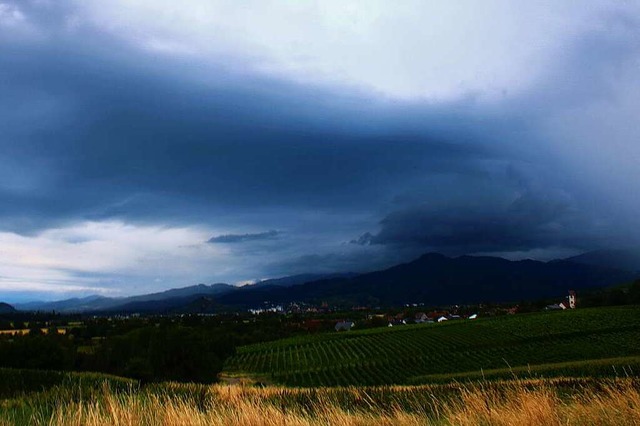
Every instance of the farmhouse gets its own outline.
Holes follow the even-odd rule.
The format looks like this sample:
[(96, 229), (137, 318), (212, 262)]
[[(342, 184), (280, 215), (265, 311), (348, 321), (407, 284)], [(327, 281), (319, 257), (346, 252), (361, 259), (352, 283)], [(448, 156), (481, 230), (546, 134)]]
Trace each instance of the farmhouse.
[(559, 306), (563, 309), (575, 309), (576, 307), (576, 292), (573, 290), (569, 290), (569, 294), (566, 298), (566, 300), (560, 303)]
[(335, 329), (337, 331), (350, 331), (353, 326), (355, 325), (354, 322), (350, 321), (341, 321), (337, 323), (336, 322)]
[(418, 323), (424, 323), (428, 320), (428, 316), (424, 313), (422, 312), (415, 314), (415, 322)]
[(577, 300), (576, 299), (576, 293), (574, 290), (569, 290), (568, 296), (562, 302), (555, 304), (545, 306), (545, 310), (558, 310), (575, 309), (577, 305), (576, 304)]
[(431, 320), (435, 321), (439, 318), (443, 316), (448, 316), (450, 312), (446, 311), (433, 311), (427, 314), (427, 315)]
[(406, 320), (402, 319), (393, 319), (393, 318), (389, 320), (388, 327), (398, 326), (400, 325), (404, 325), (406, 324)]

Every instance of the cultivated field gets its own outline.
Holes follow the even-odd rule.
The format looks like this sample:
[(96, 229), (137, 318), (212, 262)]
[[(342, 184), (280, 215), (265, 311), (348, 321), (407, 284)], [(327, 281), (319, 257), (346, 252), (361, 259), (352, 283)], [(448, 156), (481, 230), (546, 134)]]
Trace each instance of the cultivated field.
[(312, 335), (253, 345), (239, 348), (237, 355), (227, 361), (224, 372), (228, 376), (247, 376), (268, 382), (294, 386), (330, 386), (408, 384), (443, 382), (454, 380), (491, 378), (568, 376), (575, 377), (635, 376), (640, 370), (640, 306), (579, 309), (574, 311), (548, 312), (473, 320), (461, 320), (438, 324), (425, 324), (347, 332)]

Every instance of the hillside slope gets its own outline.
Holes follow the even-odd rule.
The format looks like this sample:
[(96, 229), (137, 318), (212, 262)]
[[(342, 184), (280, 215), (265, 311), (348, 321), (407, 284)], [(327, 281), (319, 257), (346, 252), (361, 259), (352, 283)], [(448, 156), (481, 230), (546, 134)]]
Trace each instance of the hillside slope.
[(481, 257), (465, 256), (451, 258), (438, 254), (426, 254), (411, 262), (395, 266), (385, 270), (363, 274), (355, 277), (320, 280), (285, 289), (281, 288), (258, 289), (244, 288), (239, 291), (219, 297), (218, 302), (224, 305), (239, 305), (244, 306), (257, 305), (266, 300), (283, 303), (294, 301), (327, 302), (336, 304), (397, 305), (420, 302), (429, 305), (477, 303), (482, 302), (506, 302), (562, 296), (570, 289), (579, 290), (600, 287), (629, 281), (637, 276), (632, 272), (562, 261), (544, 262), (530, 260), (512, 261), (494, 257)]
[(238, 287), (222, 283), (209, 285), (201, 284), (154, 293), (128, 297), (114, 298), (95, 295), (79, 298), (74, 298), (50, 302), (30, 302), (17, 305), (18, 309), (26, 311), (87, 312), (104, 311), (133, 311), (137, 310), (152, 311), (178, 307), (194, 299), (205, 295), (216, 296), (235, 291)]
[(602, 250), (592, 251), (565, 259), (567, 261), (588, 265), (611, 268), (628, 271), (636, 272), (640, 271), (640, 248), (636, 248), (634, 249)]
[[(477, 375), (486, 370), (503, 369), (509, 373), (512, 368), (535, 370), (536, 366), (572, 362), (583, 362), (576, 372), (588, 375), (609, 374), (614, 372), (609, 364), (598, 361), (615, 357), (631, 357), (634, 367), (640, 366), (640, 306), (586, 309), (581, 310), (517, 315), (476, 320), (461, 320), (438, 324), (427, 324), (346, 332), (318, 334), (243, 347), (239, 348), (236, 356), (228, 360), (225, 369), (228, 374), (244, 374), (256, 377), (264, 376), (278, 383), (295, 386), (403, 384), (428, 381), (430, 377), (441, 382), (445, 376), (457, 375), (458, 380), (468, 374)], [(594, 360), (594, 368), (590, 365), (589, 360)]]
[(407, 303), (423, 303), (430, 306), (490, 302), (517, 302), (523, 300), (564, 297), (569, 289), (581, 291), (633, 281), (640, 273), (569, 261), (542, 262), (530, 260), (514, 261), (493, 257), (464, 256), (453, 258), (433, 253), (424, 255), (413, 261), (383, 270), (362, 274), (334, 274), (317, 279), (317, 275), (300, 275), (264, 281), (257, 284), (238, 287), (225, 284), (198, 285), (150, 294), (121, 298), (94, 296), (51, 302), (35, 302), (18, 305), (17, 309), (68, 312), (138, 312), (179, 313), (216, 312), (220, 310), (239, 309), (260, 306), (266, 301), (283, 304), (296, 301), (328, 304), (350, 308), (355, 305), (384, 306), (395, 306)]
[(2, 302), (0, 302), (0, 314), (12, 313), (16, 311), (14, 307), (6, 303)]

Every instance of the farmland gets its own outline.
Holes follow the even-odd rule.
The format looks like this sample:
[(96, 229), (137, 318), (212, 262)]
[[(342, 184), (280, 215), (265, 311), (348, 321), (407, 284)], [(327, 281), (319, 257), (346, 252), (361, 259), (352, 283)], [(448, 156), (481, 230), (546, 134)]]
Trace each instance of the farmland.
[[(520, 424), (569, 425), (594, 424), (636, 424), (640, 414), (640, 355), (638, 347), (640, 328), (639, 307), (629, 306), (515, 315), (432, 324), (422, 324), (344, 332), (308, 334), (239, 347), (236, 354), (226, 360), (224, 374), (235, 385), (144, 381), (97, 373), (9, 368), (0, 368), (0, 424), (98, 425), (109, 424), (134, 425), (196, 424), (205, 425), (261, 425), (266, 424), (327, 425)], [(256, 381), (272, 385), (264, 387), (247, 385)], [(49, 336), (25, 336), (24, 338), (43, 339)]]
[(240, 347), (236, 355), (227, 360), (224, 374), (241, 376), (245, 375), (269, 382), (301, 387), (328, 386), (410, 384), (489, 377), (502, 378), (516, 375), (520, 377), (577, 376), (620, 376), (633, 375), (640, 370), (640, 308), (636, 306), (580, 309), (574, 311), (548, 312), (481, 319), (474, 321), (462, 320), (439, 324), (425, 324), (347, 332), (310, 335)]

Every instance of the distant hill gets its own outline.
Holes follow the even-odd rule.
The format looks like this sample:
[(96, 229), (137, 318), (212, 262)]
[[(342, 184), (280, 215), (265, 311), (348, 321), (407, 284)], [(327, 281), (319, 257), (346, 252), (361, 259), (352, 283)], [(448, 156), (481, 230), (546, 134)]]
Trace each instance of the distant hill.
[(97, 295), (93, 295), (81, 298), (73, 298), (50, 302), (42, 301), (35, 301), (16, 304), (16, 308), (22, 311), (55, 311), (60, 312), (81, 311), (104, 305), (106, 306), (119, 299), (110, 298)]
[(3, 314), (12, 313), (16, 311), (16, 309), (12, 306), (6, 303), (2, 302), (0, 302), (0, 314)]
[(247, 286), (245, 287), (251, 289), (262, 288), (271, 286), (282, 287), (290, 287), (323, 279), (338, 278), (345, 278), (357, 276), (357, 273), (335, 273), (331, 274), (302, 274), (272, 279), (264, 280)]
[(640, 248), (635, 248), (631, 249), (605, 250), (593, 251), (565, 259), (563, 260), (577, 263), (596, 266), (605, 267), (622, 270), (636, 272), (640, 271)]
[(223, 283), (218, 283), (210, 285), (200, 284), (182, 288), (172, 289), (161, 292), (137, 296), (128, 297), (121, 300), (126, 303), (131, 303), (157, 301), (165, 300), (175, 298), (179, 298), (188, 297), (196, 295), (220, 295), (237, 290), (236, 286)]
[(221, 307), (214, 299), (225, 294), (246, 289), (268, 291), (273, 288), (287, 288), (323, 278), (352, 277), (356, 275), (352, 273), (336, 273), (332, 274), (303, 274), (261, 281), (257, 283), (242, 287), (237, 287), (229, 284), (219, 283), (209, 285), (201, 284), (154, 293), (120, 298), (116, 298), (94, 295), (81, 298), (73, 298), (52, 302), (36, 301), (23, 303), (16, 305), (19, 310), (28, 311), (52, 311), (69, 313), (74, 312), (168, 312), (178, 310), (188, 312), (210, 311)]
[(577, 290), (600, 287), (629, 281), (636, 277), (634, 273), (596, 266), (564, 261), (544, 262), (529, 260), (511, 261), (500, 258), (465, 256), (453, 258), (434, 253), (424, 255), (414, 261), (382, 270), (353, 277), (325, 279), (287, 288), (252, 289), (248, 288), (218, 297), (217, 302), (226, 305), (255, 306), (267, 301), (282, 303), (295, 301), (319, 302), (324, 301), (335, 304), (370, 305), (399, 305), (407, 303), (422, 303), (433, 305), (458, 303), (505, 302), (564, 296), (569, 289)]
[(83, 312), (98, 311), (132, 311), (136, 310), (151, 311), (168, 307), (184, 304), (193, 299), (205, 295), (219, 295), (234, 291), (238, 288), (228, 284), (218, 283), (210, 285), (202, 284), (155, 293), (121, 298), (112, 298), (94, 295), (83, 298), (74, 298), (51, 302), (30, 302), (17, 305), (20, 310), (31, 311)]
[(18, 309), (67, 312), (149, 312), (197, 313), (262, 306), (267, 301), (273, 303), (303, 302), (316, 303), (326, 302), (332, 305), (348, 307), (356, 305), (379, 306), (395, 306), (410, 303), (423, 303), (427, 305), (465, 304), (488, 302), (517, 302), (523, 300), (562, 297), (571, 289), (579, 291), (599, 288), (632, 281), (640, 277), (640, 273), (577, 261), (575, 258), (545, 262), (529, 260), (513, 261), (492, 257), (461, 256), (453, 258), (431, 252), (411, 262), (365, 274), (299, 275), (263, 281), (257, 284), (237, 287), (226, 284), (198, 285), (150, 294), (123, 298), (111, 298), (96, 296), (52, 302), (37, 302), (18, 305)]
[(267, 280), (241, 287), (232, 286), (227, 284), (216, 284), (209, 286), (201, 284), (179, 289), (174, 289), (163, 292), (120, 299), (117, 304), (113, 304), (109, 306), (103, 306), (95, 310), (113, 312), (157, 312), (161, 313), (176, 312), (186, 313), (213, 312), (226, 307), (219, 302), (220, 297), (231, 293), (258, 290), (262, 292), (268, 292), (274, 289), (285, 289), (322, 278), (351, 277), (357, 275), (352, 273), (336, 274), (303, 274)]
[(356, 274), (304, 274), (274, 279), (270, 279), (242, 287), (237, 287), (226, 284), (215, 284), (211, 286), (198, 285), (180, 289), (176, 289), (165, 292), (127, 298), (125, 303), (121, 303), (101, 310), (115, 312), (155, 312), (166, 313), (170, 312), (191, 313), (213, 312), (226, 307), (217, 300), (225, 295), (234, 292), (240, 292), (250, 290), (258, 290), (268, 292), (275, 288), (281, 289), (295, 286), (321, 278), (348, 277)]

